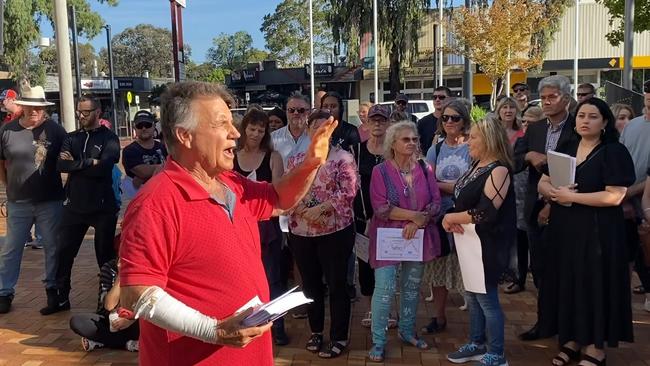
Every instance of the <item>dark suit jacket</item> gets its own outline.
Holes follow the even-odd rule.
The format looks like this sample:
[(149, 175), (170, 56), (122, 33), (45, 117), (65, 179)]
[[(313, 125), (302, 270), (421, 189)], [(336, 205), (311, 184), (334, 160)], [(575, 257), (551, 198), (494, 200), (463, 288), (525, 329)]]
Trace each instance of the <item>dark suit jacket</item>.
[[(538, 193), (537, 186), (542, 174), (525, 160), (525, 154), (531, 151), (547, 154), (545, 150), (547, 138), (548, 124), (546, 119), (531, 124), (523, 137), (518, 139), (514, 148), (514, 158), (515, 172), (520, 172), (527, 168), (529, 173), (528, 179), (527, 189), (524, 206), (524, 216), (528, 223), (536, 226), (538, 213), (543, 207), (543, 202), (538, 199)], [(566, 122), (563, 127), (557, 146), (555, 150), (560, 150), (571, 144), (576, 144), (578, 141), (578, 135), (574, 132), (575, 122), (575, 118), (571, 115), (569, 115)], [(541, 171), (548, 172), (548, 167), (544, 166)]]

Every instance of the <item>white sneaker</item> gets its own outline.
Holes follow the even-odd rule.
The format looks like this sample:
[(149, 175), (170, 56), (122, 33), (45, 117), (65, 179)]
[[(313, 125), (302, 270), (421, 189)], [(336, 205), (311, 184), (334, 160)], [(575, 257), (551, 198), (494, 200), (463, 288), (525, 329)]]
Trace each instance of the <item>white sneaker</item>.
[(648, 312), (650, 312), (650, 298), (649, 298), (646, 296), (644, 304), (644, 310)]
[(130, 340), (126, 342), (126, 349), (131, 352), (138, 352), (139, 350), (139, 341), (137, 340)]
[(82, 347), (84, 351), (89, 352), (95, 349), (103, 348), (105, 344), (98, 342), (96, 342), (84, 337), (81, 338)]

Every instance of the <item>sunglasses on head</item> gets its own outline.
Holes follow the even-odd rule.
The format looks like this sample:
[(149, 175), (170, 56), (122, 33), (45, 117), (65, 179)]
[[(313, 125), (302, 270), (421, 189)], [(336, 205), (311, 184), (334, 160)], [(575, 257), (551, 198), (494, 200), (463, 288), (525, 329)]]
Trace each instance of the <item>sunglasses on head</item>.
[(445, 100), (447, 96), (445, 95), (433, 95), (432, 99), (435, 100)]
[(302, 114), (306, 112), (308, 110), (305, 108), (287, 108), (287, 110), (290, 114), (297, 113)]
[(462, 119), (463, 118), (459, 115), (442, 115), (441, 118), (443, 122), (449, 122), (450, 120), (454, 122), (455, 123), (460, 122)]
[(523, 92), (528, 90), (528, 88), (524, 87), (517, 87), (519, 88), (515, 88), (512, 90), (516, 93), (519, 92)]
[(135, 126), (136, 129), (147, 129), (152, 127), (154, 125), (150, 122), (139, 122), (141, 123), (137, 123)]

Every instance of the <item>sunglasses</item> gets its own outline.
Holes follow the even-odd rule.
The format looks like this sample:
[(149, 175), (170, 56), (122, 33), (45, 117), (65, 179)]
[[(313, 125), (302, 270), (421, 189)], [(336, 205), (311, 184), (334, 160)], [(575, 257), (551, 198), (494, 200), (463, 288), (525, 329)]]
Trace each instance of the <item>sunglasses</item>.
[(97, 109), (93, 109), (91, 110), (79, 110), (75, 111), (75, 114), (78, 116), (83, 115), (84, 117), (88, 117), (91, 113), (95, 111)]
[(150, 122), (142, 122), (135, 125), (136, 130), (137, 129), (147, 129), (152, 127), (154, 125)]
[(419, 141), (419, 137), (403, 137), (399, 139), (404, 143), (408, 143), (412, 142), (413, 143), (417, 143)]
[(528, 90), (528, 88), (523, 87), (519, 87), (512, 90), (516, 93), (520, 92), (524, 92)]
[(306, 112), (308, 110), (305, 108), (287, 108), (288, 113), (293, 114), (293, 113), (297, 113), (302, 114)]
[(432, 99), (435, 100), (445, 100), (447, 96), (445, 95), (433, 95)]
[(577, 96), (582, 97), (593, 94), (591, 93), (577, 93)]
[(405, 101), (397, 101), (396, 104), (401, 105), (405, 105), (408, 103)]
[(441, 117), (442, 121), (446, 123), (450, 121), (450, 120), (454, 122), (455, 123), (460, 122), (462, 119), (463, 118), (459, 115), (442, 115)]

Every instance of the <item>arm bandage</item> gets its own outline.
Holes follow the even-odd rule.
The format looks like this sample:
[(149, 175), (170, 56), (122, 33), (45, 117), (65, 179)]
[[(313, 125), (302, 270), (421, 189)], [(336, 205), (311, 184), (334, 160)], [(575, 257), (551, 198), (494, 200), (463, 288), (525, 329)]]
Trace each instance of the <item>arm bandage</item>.
[(164, 329), (200, 340), (207, 343), (216, 344), (217, 340), (216, 334), (217, 326), (217, 320), (201, 313), (196, 310), (191, 308), (179, 301), (157, 286), (153, 286), (144, 291), (135, 305), (134, 310), (136, 319), (144, 319)]

